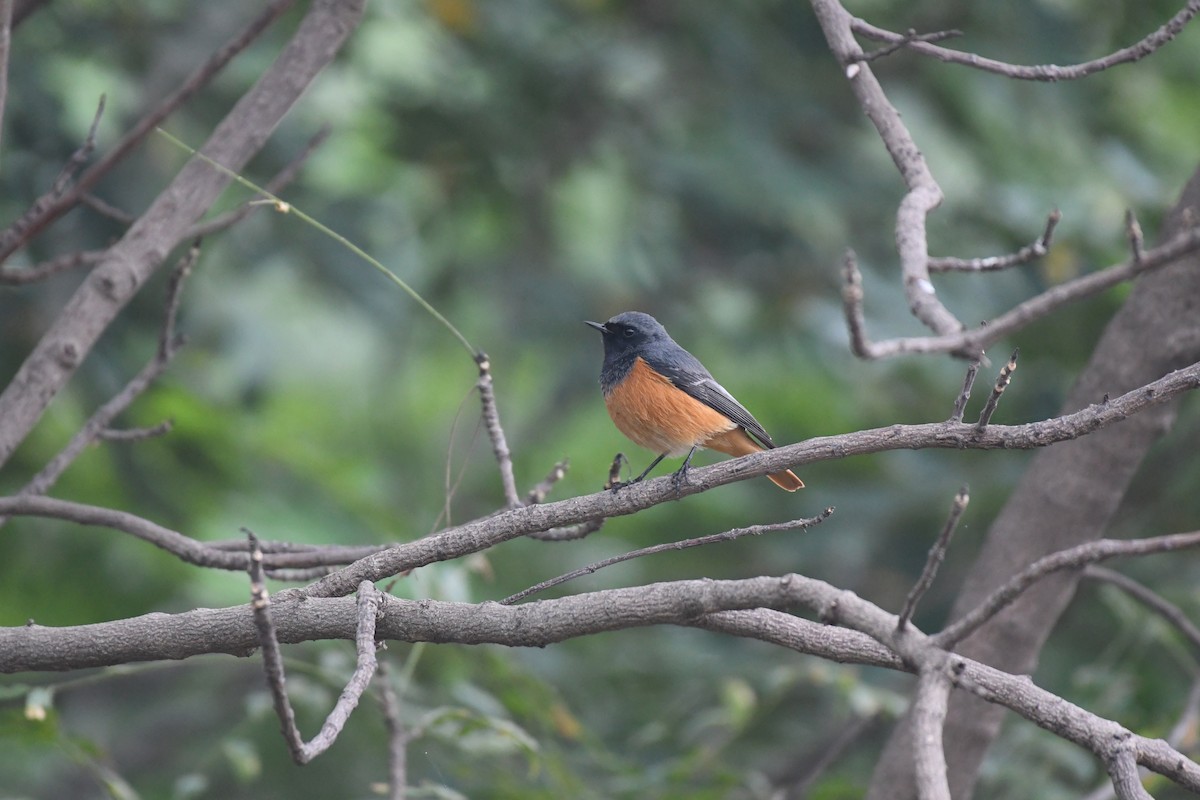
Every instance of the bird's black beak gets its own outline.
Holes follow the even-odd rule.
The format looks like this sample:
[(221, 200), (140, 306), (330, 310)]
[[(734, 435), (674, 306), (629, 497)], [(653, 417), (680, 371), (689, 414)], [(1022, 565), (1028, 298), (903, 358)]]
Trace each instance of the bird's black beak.
[(608, 334), (608, 329), (604, 323), (599, 323), (585, 320), (585, 324), (594, 328), (599, 331), (603, 334)]

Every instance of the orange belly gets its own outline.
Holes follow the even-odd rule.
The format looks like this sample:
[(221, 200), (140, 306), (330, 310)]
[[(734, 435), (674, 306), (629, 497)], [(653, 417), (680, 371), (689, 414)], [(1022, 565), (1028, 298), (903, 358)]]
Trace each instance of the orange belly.
[(639, 357), (625, 379), (611, 390), (605, 399), (607, 409), (616, 427), (633, 442), (655, 452), (676, 456), (685, 455), (693, 446), (702, 445), (716, 435), (732, 431), (739, 427), (723, 415), (674, 386), (669, 379), (655, 372)]
[[(703, 446), (735, 457), (763, 451), (763, 447), (742, 428), (725, 416), (674, 386), (669, 379), (655, 372), (641, 358), (637, 358), (628, 375), (605, 396), (606, 407), (616, 427), (633, 442), (656, 453), (675, 457), (686, 455), (694, 446)], [(805, 485), (790, 469), (766, 476), (775, 484), (788, 491), (795, 491)]]

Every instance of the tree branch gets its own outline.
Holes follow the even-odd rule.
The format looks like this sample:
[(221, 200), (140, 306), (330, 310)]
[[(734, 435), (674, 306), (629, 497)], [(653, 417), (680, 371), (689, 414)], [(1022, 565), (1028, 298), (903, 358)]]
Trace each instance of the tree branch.
[[(209, 158), (236, 172), (260, 149), (279, 121), (321, 69), (329, 63), (361, 16), (363, 0), (345, 1), (317, 0), (303, 19), (295, 35), (261, 79), (249, 90), (215, 129), (199, 155), (193, 157), (83, 283), (0, 396), (0, 416), (6, 423), (0, 430), (0, 467), (4, 464), (39, 419), (47, 406), (63, 387), (104, 330), (232, 179), (224, 172), (210, 167)], [(77, 186), (87, 188), (83, 178)]]
[[(187, 78), (181, 86), (144, 117), (118, 141), (116, 145), (96, 163), (82, 174), (71, 190), (63, 193), (33, 215), (25, 216), (18, 232), (13, 225), (0, 236), (0, 264), (15, 251), (77, 204), (82, 196), (118, 164), (152, 131), (171, 113), (207, 84), (224, 66), (247, 47), (268, 27), (294, 4), (295, 0), (272, 0), (260, 15)], [(305, 83), (303, 68), (295, 76)], [(210, 153), (215, 158), (222, 163), (231, 164)], [(0, 451), (0, 465), (5, 455)]]
[[(790, 575), (730, 581), (692, 580), (607, 590), (513, 606), (406, 600), (383, 595), (375, 636), (402, 641), (539, 647), (582, 635), (659, 624), (678, 624), (756, 638), (841, 662), (870, 664), (898, 669), (931, 669), (940, 663), (956, 677), (957, 685), (1091, 751), (1104, 761), (1115, 737), (1126, 737), (1137, 762), (1193, 791), (1200, 791), (1200, 767), (1164, 742), (1140, 737), (1033, 684), (1030, 680), (937, 649), (930, 638), (910, 628), (898, 634), (896, 617), (853, 594), (811, 577)], [(0, 630), (0, 672), (77, 669), (146, 660), (175, 659), (216, 652), (247, 656), (260, 644), (248, 605), (225, 609), (201, 609), (175, 614), (151, 614), (122, 621), (53, 629), (33, 624)], [(348, 597), (320, 598), (292, 590), (279, 593), (271, 609), (280, 644), (325, 639), (354, 639), (359, 633), (359, 601)], [(844, 628), (808, 621), (775, 610), (799, 605)]]
[(1036, 561), (1020, 573), (1012, 577), (973, 610), (965, 614), (933, 638), (938, 646), (950, 649), (980, 627), (1032, 585), (1053, 572), (1077, 568), (1106, 559), (1166, 552), (1200, 546), (1200, 531), (1134, 540), (1100, 539), (1049, 555)]
[(356, 631), (357, 662), (355, 670), (320, 730), (309, 742), (304, 742), (295, 721), (295, 715), (286, 692), (286, 676), (282, 656), (271, 615), (271, 607), (263, 570), (263, 555), (252, 532), (246, 531), (250, 544), (249, 571), (251, 578), (252, 601), (251, 607), (262, 650), (266, 678), (290, 753), (297, 764), (307, 764), (330, 747), (335, 741), (369, 685), (377, 664), (375, 634), (382, 594), (372, 583), (364, 582), (358, 589)]
[(857, 18), (853, 20), (854, 32), (876, 40), (900, 44), (918, 53), (948, 63), (963, 65), (1015, 79), (1051, 82), (1079, 79), (1120, 64), (1135, 62), (1149, 55), (1176, 37), (1183, 28), (1200, 10), (1200, 0), (1191, 0), (1165, 24), (1136, 43), (1101, 58), (1069, 66), (1046, 65), (1024, 66), (1011, 64), (980, 56), (974, 53), (955, 51), (922, 41), (920, 37), (912, 37), (877, 27)]

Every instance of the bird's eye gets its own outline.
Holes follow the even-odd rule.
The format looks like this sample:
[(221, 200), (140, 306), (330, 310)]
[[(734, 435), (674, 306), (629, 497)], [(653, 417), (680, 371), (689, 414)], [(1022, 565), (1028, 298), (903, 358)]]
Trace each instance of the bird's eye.
[(627, 338), (632, 338), (636, 332), (632, 328), (624, 328), (623, 335)]

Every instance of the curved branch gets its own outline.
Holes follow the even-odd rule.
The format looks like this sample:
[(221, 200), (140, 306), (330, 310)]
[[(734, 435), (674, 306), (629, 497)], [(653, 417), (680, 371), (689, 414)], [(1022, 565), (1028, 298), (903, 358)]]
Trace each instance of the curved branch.
[(932, 638), (940, 647), (950, 648), (971, 634), (1013, 601), (1030, 586), (1053, 572), (1077, 568), (1106, 559), (1166, 552), (1200, 546), (1200, 531), (1135, 540), (1098, 539), (1039, 559), (1000, 587), (975, 608)]
[(971, 53), (944, 48), (908, 34), (899, 34), (873, 25), (857, 18), (852, 21), (855, 32), (873, 39), (903, 46), (923, 55), (948, 63), (963, 65), (1015, 79), (1052, 82), (1079, 79), (1120, 64), (1135, 62), (1149, 55), (1175, 38), (1190, 20), (1200, 12), (1200, 0), (1191, 0), (1165, 24), (1133, 45), (1116, 51), (1104, 57), (1068, 66), (1046, 65), (1027, 66), (1010, 64)]

